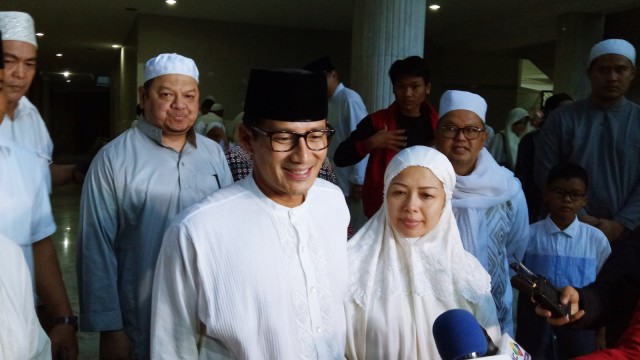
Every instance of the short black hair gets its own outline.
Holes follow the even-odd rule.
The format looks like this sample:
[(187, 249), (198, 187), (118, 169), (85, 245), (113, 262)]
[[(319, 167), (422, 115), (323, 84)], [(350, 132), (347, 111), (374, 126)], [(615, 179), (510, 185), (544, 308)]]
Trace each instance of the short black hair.
[(567, 101), (573, 101), (572, 97), (565, 93), (559, 93), (553, 95), (546, 100), (543, 107), (543, 112), (546, 118), (551, 114), (551, 112), (558, 108), (562, 102)]
[(201, 111), (203, 110), (201, 109), (207, 109), (205, 110), (210, 111), (212, 106), (216, 103), (215, 102), (213, 99), (207, 98), (202, 103), (200, 107)]
[(335, 69), (329, 57), (327, 56), (315, 60), (303, 66), (303, 69), (308, 71), (315, 72), (325, 72), (329, 73)]
[(152, 84), (155, 78), (153, 78), (148, 80), (143, 83), (143, 87), (145, 91), (145, 95), (146, 93), (147, 95), (150, 90)]
[(404, 59), (396, 60), (391, 66), (389, 70), (389, 76), (393, 85), (402, 76), (410, 75), (413, 76), (418, 76), (424, 79), (425, 84), (429, 84), (431, 80), (430, 79), (430, 71), (425, 62), (424, 59), (418, 56), (411, 56)]
[(557, 165), (552, 168), (549, 172), (547, 179), (547, 189), (555, 180), (564, 180), (571, 179), (575, 178), (581, 180), (584, 184), (586, 190), (588, 187), (588, 175), (585, 169), (579, 165), (574, 163), (566, 162)]
[[(0, 54), (3, 54), (3, 45), (1, 40), (0, 43)], [(0, 69), (4, 69), (5, 68), (4, 64), (4, 60), (2, 61), (0, 61)], [(0, 40), (2, 37), (2, 33), (0, 30)]]

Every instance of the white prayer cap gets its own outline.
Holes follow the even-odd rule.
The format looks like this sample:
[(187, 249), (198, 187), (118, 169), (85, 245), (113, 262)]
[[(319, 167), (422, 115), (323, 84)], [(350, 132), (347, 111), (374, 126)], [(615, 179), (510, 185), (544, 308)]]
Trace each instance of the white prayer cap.
[(223, 124), (219, 122), (215, 121), (212, 121), (208, 123), (205, 128), (204, 134), (206, 134), (212, 129), (215, 127), (215, 128), (219, 128), (222, 129), (226, 134), (226, 130)]
[(478, 115), (483, 122), (485, 122), (485, 120), (487, 105), (486, 101), (480, 96), (476, 94), (464, 91), (452, 90), (448, 90), (441, 96), (439, 111), (439, 118), (441, 118), (447, 113), (454, 110), (466, 110), (471, 111)]
[(218, 103), (214, 103), (211, 108), (211, 111), (216, 111), (223, 110), (224, 108), (222, 104)]
[(621, 55), (629, 59), (631, 63), (635, 65), (635, 61), (636, 53), (635, 48), (628, 41), (620, 39), (609, 39), (600, 42), (594, 45), (591, 50), (588, 62), (589, 65), (598, 57), (602, 55), (609, 54), (614, 54)]
[(185, 75), (194, 78), (197, 83), (199, 83), (199, 72), (195, 63), (192, 59), (174, 53), (170, 54), (167, 53), (161, 54), (147, 61), (145, 68), (144, 78), (144, 82), (153, 79), (162, 75), (175, 74)]
[(37, 49), (37, 45), (35, 33), (35, 27), (33, 18), (29, 14), (22, 12), (6, 11), (4, 12), (0, 12), (0, 30), (2, 33), (2, 40), (13, 40), (25, 42), (34, 45)]

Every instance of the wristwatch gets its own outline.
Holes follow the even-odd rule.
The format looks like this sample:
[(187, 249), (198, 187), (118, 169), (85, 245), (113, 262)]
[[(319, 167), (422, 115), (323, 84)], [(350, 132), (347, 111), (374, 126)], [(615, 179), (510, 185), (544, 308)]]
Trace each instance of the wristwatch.
[(76, 316), (62, 316), (64, 317), (59, 317), (55, 319), (54, 320), (54, 326), (57, 325), (69, 325), (73, 326), (76, 332), (78, 331), (78, 317)]

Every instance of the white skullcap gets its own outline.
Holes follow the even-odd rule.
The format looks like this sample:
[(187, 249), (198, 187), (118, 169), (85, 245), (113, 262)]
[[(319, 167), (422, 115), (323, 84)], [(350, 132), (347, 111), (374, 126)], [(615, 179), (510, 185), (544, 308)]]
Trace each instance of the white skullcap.
[(208, 123), (205, 128), (204, 134), (207, 134), (210, 130), (214, 128), (218, 128), (222, 129), (225, 134), (226, 132), (226, 130), (223, 124), (219, 122), (215, 121), (212, 121)]
[(628, 41), (620, 39), (609, 39), (600, 42), (594, 45), (591, 50), (589, 58), (588, 64), (592, 64), (593, 60), (602, 55), (609, 54), (614, 54), (621, 55), (629, 59), (631, 63), (635, 65), (635, 61), (636, 53), (635, 48)]
[(218, 103), (214, 103), (211, 108), (211, 111), (216, 111), (223, 110), (224, 108), (222, 104)]
[(161, 54), (147, 61), (144, 74), (144, 82), (153, 79), (162, 75), (173, 74), (179, 74), (189, 76), (195, 79), (196, 82), (199, 83), (199, 73), (195, 62), (191, 59), (178, 54), (172, 53), (173, 54), (164, 53), (166, 54)]
[(0, 30), (2, 33), (2, 40), (12, 40), (25, 42), (34, 45), (37, 49), (37, 45), (35, 33), (35, 27), (33, 18), (28, 14), (23, 12), (7, 11), (5, 12), (0, 12)]
[(486, 101), (480, 96), (476, 94), (464, 91), (452, 90), (448, 90), (441, 96), (439, 111), (439, 118), (441, 118), (447, 113), (454, 110), (466, 110), (471, 111), (478, 115), (483, 122), (485, 122), (485, 120), (487, 105)]

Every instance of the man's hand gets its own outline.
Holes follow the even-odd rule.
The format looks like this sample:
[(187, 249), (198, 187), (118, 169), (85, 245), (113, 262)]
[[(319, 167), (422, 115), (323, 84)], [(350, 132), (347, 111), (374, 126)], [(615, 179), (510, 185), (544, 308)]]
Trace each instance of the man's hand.
[(590, 215), (586, 214), (584, 215), (579, 217), (579, 220), (592, 226), (597, 227), (600, 225), (601, 221), (600, 219)]
[(615, 220), (600, 219), (601, 223), (598, 227), (606, 236), (610, 243), (617, 239), (625, 232), (626, 228)]
[(580, 221), (581, 221), (598, 228), (603, 232), (609, 241), (611, 243), (618, 238), (625, 232), (626, 228), (615, 220), (604, 219), (602, 218), (597, 218), (590, 215), (584, 215), (580, 217)]
[(128, 337), (121, 329), (117, 331), (102, 331), (100, 337), (100, 360), (133, 360), (133, 351), (130, 339)]
[(570, 286), (567, 286), (561, 290), (560, 303), (564, 305), (569, 304), (570, 315), (559, 318), (551, 318), (552, 314), (550, 311), (543, 308), (539, 305), (537, 305), (535, 311), (537, 315), (547, 318), (548, 323), (555, 326), (561, 326), (579, 320), (584, 314), (584, 310), (579, 309), (579, 294), (576, 289)]
[[(64, 358), (64, 359), (75, 360), (78, 356), (78, 346), (75, 329), (72, 325), (58, 324), (51, 329), (48, 335), (51, 341), (52, 357), (53, 360)], [(60, 357), (63, 353), (67, 357)]]
[(371, 137), (367, 139), (365, 143), (369, 151), (369, 152), (375, 149), (386, 149), (394, 151), (399, 151), (403, 149), (406, 145), (406, 141), (407, 137), (403, 135), (406, 132), (403, 129), (399, 130), (388, 131), (386, 127), (384, 129), (379, 131)]

